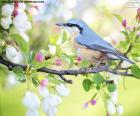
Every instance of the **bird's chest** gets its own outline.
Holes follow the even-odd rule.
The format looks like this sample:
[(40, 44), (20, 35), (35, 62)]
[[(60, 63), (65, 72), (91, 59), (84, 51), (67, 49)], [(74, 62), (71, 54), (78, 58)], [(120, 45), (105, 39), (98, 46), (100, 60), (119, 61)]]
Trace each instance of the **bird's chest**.
[(94, 59), (98, 59), (101, 55), (102, 53), (101, 52), (89, 49), (86, 47), (77, 43), (75, 38), (76, 38), (77, 35), (76, 34), (72, 34), (71, 37), (71, 41), (74, 49), (75, 48), (77, 51), (78, 55), (84, 59), (89, 60), (90, 60), (90, 61)]

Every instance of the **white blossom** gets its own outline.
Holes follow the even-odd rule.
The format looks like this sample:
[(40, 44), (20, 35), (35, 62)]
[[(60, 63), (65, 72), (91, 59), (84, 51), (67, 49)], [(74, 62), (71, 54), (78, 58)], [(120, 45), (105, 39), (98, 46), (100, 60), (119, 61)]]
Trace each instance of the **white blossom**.
[(23, 33), (28, 30), (31, 29), (31, 25), (29, 21), (28, 20), (26, 13), (22, 11), (23, 12), (19, 12), (19, 14), (13, 19), (13, 23), (15, 27), (17, 30), (18, 31), (22, 33)]
[(39, 86), (38, 88), (39, 94), (43, 97), (49, 96), (49, 92), (47, 88), (43, 86)]
[(55, 55), (56, 53), (56, 46), (54, 45), (49, 45), (49, 51), (51, 55)]
[(25, 3), (18, 3), (18, 8), (21, 10), (25, 10), (26, 8), (26, 7)]
[(8, 17), (12, 15), (14, 8), (14, 6), (9, 4), (5, 4), (2, 8), (2, 16), (4, 16)]
[(110, 114), (112, 114), (116, 113), (116, 110), (115, 105), (111, 100), (107, 100), (107, 109)]
[(120, 78), (120, 76), (112, 74), (110, 74), (110, 80), (113, 80), (116, 85), (117, 86), (119, 82)]
[(121, 115), (122, 115), (124, 110), (122, 105), (118, 105), (116, 109), (118, 114)]
[(70, 92), (68, 88), (65, 88), (67, 87), (62, 84), (59, 85), (56, 85), (56, 90), (60, 96), (68, 96)]
[(39, 116), (39, 112), (36, 110), (28, 110), (26, 114), (26, 116)]
[(116, 105), (118, 101), (118, 91), (117, 90), (115, 91), (110, 93), (110, 97), (112, 98), (110, 98)]
[(2, 17), (1, 20), (1, 25), (4, 29), (8, 29), (11, 23), (12, 23), (11, 16), (7, 16), (9, 17)]
[(6, 55), (7, 59), (11, 61), (18, 53), (17, 49), (12, 46), (10, 46), (10, 45), (6, 47)]
[(25, 33), (19, 33), (23, 38), (26, 42), (29, 42), (29, 38), (27, 34)]
[(37, 97), (35, 93), (34, 95), (34, 93), (30, 91), (26, 91), (25, 95), (23, 99), (23, 103), (28, 109), (33, 110), (37, 110), (35, 109), (39, 108), (40, 104), (40, 99), (39, 101), (38, 95)]
[(14, 63), (21, 63), (23, 60), (23, 56), (21, 52), (12, 46), (10, 45), (9, 44), (6, 48), (6, 58), (10, 61)]
[(8, 83), (8, 84), (13, 85), (17, 84), (17, 82), (16, 75), (14, 73), (10, 73), (8, 76), (8, 81), (7, 79)]
[(61, 103), (62, 101), (60, 97), (56, 95), (52, 94), (50, 94), (50, 95), (44, 98), (42, 102), (42, 108), (45, 113), (49, 116), (55, 116), (55, 115), (57, 111), (57, 105)]

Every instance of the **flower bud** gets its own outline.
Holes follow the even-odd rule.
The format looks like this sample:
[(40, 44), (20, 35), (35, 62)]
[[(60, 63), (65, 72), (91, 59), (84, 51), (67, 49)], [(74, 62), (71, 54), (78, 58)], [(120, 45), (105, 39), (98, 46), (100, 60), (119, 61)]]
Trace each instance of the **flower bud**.
[(45, 58), (46, 57), (42, 54), (44, 53), (38, 52), (35, 56), (35, 60), (39, 62), (42, 62)]
[(137, 11), (137, 15), (140, 15), (140, 8), (138, 8)]
[(16, 50), (17, 49), (12, 46), (7, 46), (6, 49), (6, 58), (10, 61), (12, 61), (14, 57), (16, 57), (18, 55), (18, 51)]
[(76, 59), (79, 63), (82, 59), (80, 56), (77, 56)]
[(41, 86), (45, 86), (49, 83), (48, 79), (44, 79), (42, 80), (41, 80), (40, 84)]
[(55, 64), (55, 65), (60, 66), (62, 65), (62, 60), (61, 59), (56, 59)]
[(4, 29), (8, 29), (11, 23), (12, 23), (11, 16), (7, 17), (5, 17), (1, 18), (1, 25)]
[(95, 101), (94, 99), (90, 101), (90, 103), (91, 105), (95, 105), (96, 103), (96, 99)]
[(15, 9), (12, 14), (13, 17), (16, 17), (18, 14), (18, 10)]
[(88, 107), (89, 101), (85, 103), (84, 102), (83, 109), (86, 109)]
[(18, 0), (15, 0), (14, 3), (14, 9), (17, 9), (19, 5)]
[(5, 4), (2, 8), (2, 16), (7, 16), (7, 17), (11, 16), (14, 9), (13, 5), (7, 4)]
[(127, 22), (125, 18), (122, 22), (122, 26), (125, 27), (127, 26)]

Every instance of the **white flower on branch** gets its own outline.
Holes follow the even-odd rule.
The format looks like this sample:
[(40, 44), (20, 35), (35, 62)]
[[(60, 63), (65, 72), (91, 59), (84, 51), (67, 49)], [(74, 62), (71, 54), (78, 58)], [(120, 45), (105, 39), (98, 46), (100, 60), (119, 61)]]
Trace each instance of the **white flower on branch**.
[(117, 104), (118, 102), (118, 91), (117, 90), (115, 91), (110, 93), (110, 97), (112, 98), (110, 98), (113, 102), (113, 103)]
[(26, 91), (25, 95), (23, 99), (23, 103), (27, 108), (31, 110), (35, 110), (39, 108), (40, 104), (40, 99), (39, 101), (38, 95), (37, 97), (35, 93), (34, 95), (34, 93), (30, 91)]
[(12, 46), (11, 47), (10, 45), (6, 47), (6, 55), (7, 59), (11, 61), (14, 57), (18, 55), (18, 50)]
[(18, 31), (22, 33), (23, 33), (28, 30), (31, 29), (31, 25), (29, 21), (28, 20), (27, 16), (25, 12), (22, 11), (20, 12), (19, 13), (13, 20), (13, 23), (15, 27), (17, 30)]
[(62, 101), (60, 97), (56, 95), (52, 94), (50, 94), (50, 95), (44, 98), (42, 102), (42, 107), (43, 111), (48, 115), (46, 116), (55, 116), (55, 115), (57, 111), (57, 107)]
[(10, 25), (11, 24), (12, 24), (11, 16), (7, 16), (9, 17), (2, 17), (1, 20), (1, 25), (4, 29), (8, 29)]
[(118, 114), (121, 115), (122, 115), (124, 110), (122, 105), (118, 105), (116, 109)]
[(28, 110), (26, 116), (39, 116), (39, 114), (38, 110)]
[(43, 86), (39, 86), (38, 89), (39, 93), (42, 97), (46, 97), (49, 96), (49, 92), (47, 88)]
[(6, 48), (6, 58), (13, 63), (21, 63), (23, 61), (23, 57), (21, 52), (12, 46), (10, 45), (9, 44)]
[(61, 96), (68, 96), (70, 92), (71, 91), (67, 88), (66, 87), (65, 85), (61, 84), (60, 85), (56, 85), (56, 89), (57, 93)]
[(6, 84), (6, 88), (10, 89), (11, 87), (15, 86), (18, 82), (18, 81), (15, 74), (12, 72), (8, 74)]
[(2, 16), (8, 17), (11, 16), (14, 9), (14, 6), (9, 4), (5, 4), (2, 8)]
[(116, 111), (115, 104), (111, 101), (113, 100), (107, 100), (107, 109), (110, 114), (112, 114), (116, 113)]
[(20, 33), (20, 34), (26, 42), (29, 42), (29, 38), (27, 34), (25, 33)]
[(56, 46), (54, 45), (49, 45), (48, 48), (49, 46), (49, 51), (51, 55), (55, 55), (56, 53)]
[(110, 80), (113, 80), (116, 86), (117, 86), (121, 78), (119, 77), (121, 76), (115, 75), (110, 73)]
[(18, 8), (21, 10), (25, 10), (26, 8), (26, 7), (25, 3), (18, 3)]

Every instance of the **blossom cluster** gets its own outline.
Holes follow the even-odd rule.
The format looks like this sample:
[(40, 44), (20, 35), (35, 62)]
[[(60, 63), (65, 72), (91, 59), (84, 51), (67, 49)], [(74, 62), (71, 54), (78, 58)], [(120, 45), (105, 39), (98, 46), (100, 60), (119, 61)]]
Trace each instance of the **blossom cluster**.
[(58, 105), (62, 102), (62, 101), (61, 97), (66, 96), (70, 95), (69, 94), (69, 89), (64, 85), (62, 83), (55, 86), (55, 91), (54, 93), (50, 92), (48, 88), (49, 88), (49, 83), (48, 79), (43, 79), (40, 83), (39, 88), (38, 86), (38, 91), (41, 98), (41, 101), (39, 98), (36, 94), (30, 91), (28, 91), (26, 92), (24, 97), (23, 99), (23, 103), (24, 105), (28, 110), (26, 114), (26, 116), (39, 116), (39, 114), (38, 110), (40, 106), (41, 106), (41, 107), (43, 111), (46, 115), (47, 116), (55, 116), (56, 114)]
[[(31, 29), (31, 25), (29, 21), (25, 11), (26, 9), (26, 5), (24, 3), (20, 3), (16, 2), (12, 4), (4, 4), (2, 7), (1, 11), (2, 17), (0, 21), (1, 27), (6, 30), (8, 30), (13, 27), (16, 31), (16, 33), (11, 33), (14, 34), (19, 34), (27, 43), (29, 40), (29, 38), (26, 33), (27, 30)], [(23, 60), (22, 55), (20, 51), (17, 47), (12, 44), (7, 44), (6, 47), (6, 58), (10, 61), (14, 63), (19, 63)]]

